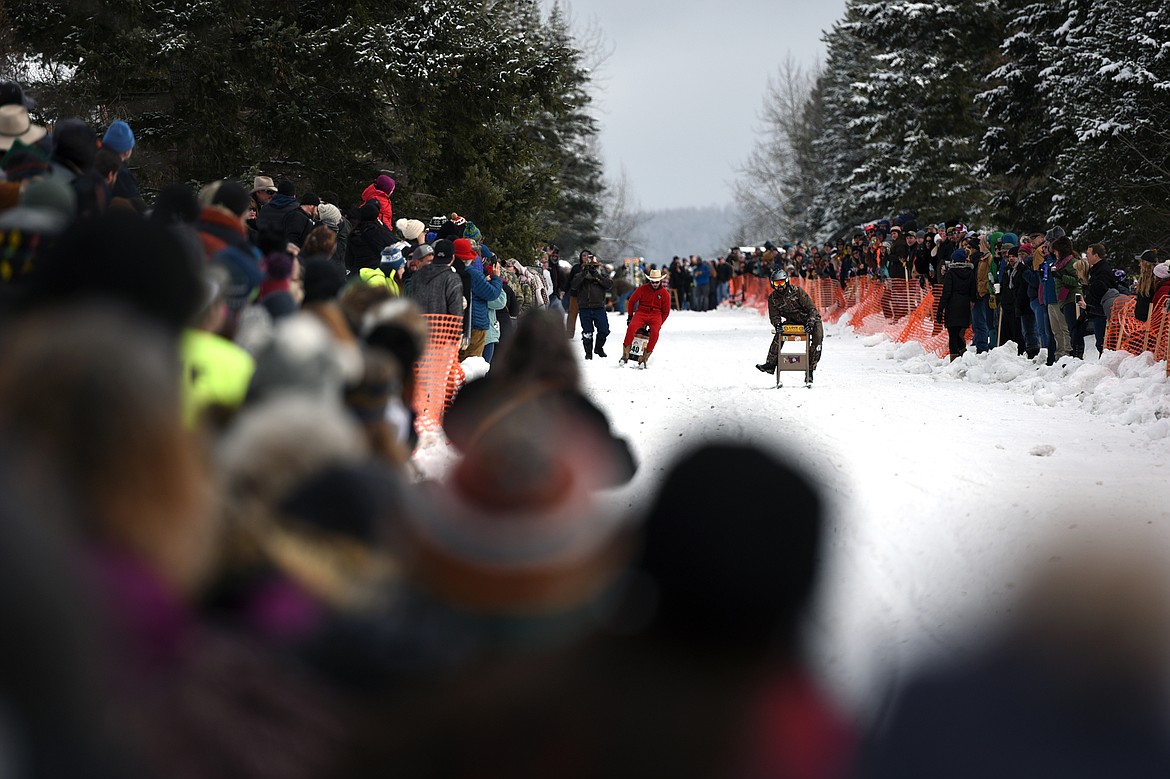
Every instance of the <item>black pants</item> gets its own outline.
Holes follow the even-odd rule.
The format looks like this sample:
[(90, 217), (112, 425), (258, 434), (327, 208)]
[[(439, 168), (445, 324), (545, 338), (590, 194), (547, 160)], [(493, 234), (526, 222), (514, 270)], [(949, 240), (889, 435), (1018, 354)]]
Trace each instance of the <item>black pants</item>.
[(951, 356), (956, 357), (960, 356), (965, 352), (967, 344), (965, 338), (967, 326), (947, 326), (949, 346), (949, 352)]

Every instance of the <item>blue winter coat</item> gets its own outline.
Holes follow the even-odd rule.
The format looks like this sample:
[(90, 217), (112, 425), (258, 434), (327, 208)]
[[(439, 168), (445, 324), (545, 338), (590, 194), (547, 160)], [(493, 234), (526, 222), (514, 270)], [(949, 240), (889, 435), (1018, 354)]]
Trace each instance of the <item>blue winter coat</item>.
[(698, 265), (692, 273), (693, 282), (695, 286), (706, 286), (710, 283), (711, 270), (708, 263), (704, 262)]
[(1056, 263), (1056, 259), (1050, 255), (1046, 258), (1042, 268), (1042, 274), (1041, 283), (1043, 286), (1043, 293), (1040, 301), (1046, 305), (1058, 303), (1057, 292), (1056, 274), (1053, 269)]
[(502, 290), (502, 279), (498, 276), (493, 276), (489, 282), (483, 271), (482, 263), (477, 258), (467, 269), (471, 282), (472, 295), (471, 306), (471, 328), (477, 330), (487, 330), (491, 325), (488, 313), (488, 302), (497, 300)]
[(1037, 301), (1039, 293), (1039, 287), (1041, 283), (1040, 273), (1033, 269), (1031, 263), (1030, 259), (1025, 258), (1020, 260), (1021, 272), (1021, 277), (1024, 281), (1027, 287), (1027, 296), (1030, 301)]

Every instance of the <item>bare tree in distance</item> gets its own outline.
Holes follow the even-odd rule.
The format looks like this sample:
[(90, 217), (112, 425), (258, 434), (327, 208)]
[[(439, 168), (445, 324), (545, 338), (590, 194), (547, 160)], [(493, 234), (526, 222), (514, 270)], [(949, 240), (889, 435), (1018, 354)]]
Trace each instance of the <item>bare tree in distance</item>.
[(639, 240), (638, 232), (644, 220), (640, 206), (630, 193), (630, 185), (627, 172), (623, 165), (618, 180), (607, 185), (606, 202), (601, 229), (602, 239), (606, 245), (601, 254), (607, 259), (618, 260), (632, 256), (641, 256), (643, 252)]
[(806, 212), (818, 185), (810, 166), (817, 129), (809, 114), (821, 67), (818, 63), (806, 69), (789, 54), (780, 65), (776, 74), (769, 77), (762, 109), (758, 119), (761, 125), (758, 131), (760, 138), (747, 159), (737, 170), (738, 175), (733, 192), (741, 213), (735, 242), (762, 243), (764, 239), (805, 238)]

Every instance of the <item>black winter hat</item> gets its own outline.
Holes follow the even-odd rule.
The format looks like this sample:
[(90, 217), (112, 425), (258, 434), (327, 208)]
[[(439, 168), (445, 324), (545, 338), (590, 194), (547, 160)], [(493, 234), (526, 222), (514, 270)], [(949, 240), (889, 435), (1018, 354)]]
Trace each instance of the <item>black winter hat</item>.
[(29, 308), (44, 308), (97, 299), (119, 302), (178, 333), (183, 328), (189, 326), (205, 302), (201, 268), (191, 259), (175, 234), (165, 226), (131, 213), (112, 211), (104, 215), (79, 221), (57, 239), (33, 272), (25, 302)]
[(376, 220), (380, 213), (379, 205), (377, 201), (372, 199), (362, 204), (358, 211), (358, 216), (361, 221), (370, 222)]
[(9, 105), (21, 105), (31, 111), (35, 109), (37, 105), (36, 101), (25, 93), (22, 87), (18, 82), (5, 80), (7, 81), (0, 81), (0, 106)]
[(445, 239), (440, 239), (435, 241), (433, 245), (434, 253), (432, 264), (449, 264), (452, 260), (454, 256), (454, 245), (452, 241)]
[[(813, 483), (789, 462), (751, 446), (732, 444), (710, 444), (676, 462), (660, 489), (645, 522), (643, 548), (634, 569), (651, 582), (656, 607), (649, 629), (684, 636), (690, 643), (719, 644), (738, 650), (769, 651), (776, 637), (792, 640), (800, 618), (811, 597), (818, 567), (824, 520), (823, 500)], [(697, 494), (687, 486), (709, 479), (712, 472), (749, 470), (769, 485), (783, 485), (785, 496), (782, 517), (776, 514), (771, 492), (744, 491), (731, 496), (702, 492)]]
[(291, 180), (283, 179), (277, 185), (278, 194), (291, 197), (295, 197), (296, 192), (295, 185)]
[(232, 213), (238, 216), (244, 215), (249, 209), (251, 198), (244, 186), (234, 181), (225, 181), (220, 184), (213, 197), (210, 204), (224, 207)]
[(1143, 252), (1139, 255), (1134, 255), (1136, 260), (1157, 264), (1159, 262), (1158, 257), (1158, 249), (1150, 249)]
[(304, 206), (319, 206), (322, 201), (318, 195), (310, 192), (311, 193), (305, 193), (299, 200), (300, 204)]
[(93, 167), (98, 147), (98, 138), (96, 132), (80, 119), (67, 119), (57, 124), (52, 133), (52, 159), (69, 165), (84, 173), (90, 171)]
[(346, 281), (345, 272), (340, 266), (324, 257), (304, 262), (302, 278), (305, 305), (337, 299), (345, 285)]
[(1055, 226), (1047, 231), (1045, 238), (1048, 243), (1052, 243), (1061, 238), (1065, 237), (1066, 234), (1064, 229), (1059, 226)]

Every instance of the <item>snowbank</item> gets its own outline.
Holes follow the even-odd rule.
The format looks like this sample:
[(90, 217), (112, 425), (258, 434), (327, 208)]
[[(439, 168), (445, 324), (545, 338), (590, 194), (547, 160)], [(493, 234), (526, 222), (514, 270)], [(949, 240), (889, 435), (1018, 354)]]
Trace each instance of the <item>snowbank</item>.
[(1107, 416), (1120, 424), (1140, 426), (1143, 433), (1153, 439), (1170, 438), (1170, 385), (1164, 363), (1154, 361), (1150, 353), (1134, 356), (1122, 351), (1106, 351), (1099, 360), (1065, 358), (1051, 366), (1018, 356), (1016, 347), (1010, 344), (980, 355), (970, 350), (953, 363), (923, 352), (920, 346), (915, 350), (905, 349), (910, 343), (891, 348), (888, 357), (900, 362), (904, 372), (983, 385), (1000, 385), (1014, 393), (1029, 396), (1037, 406), (1080, 408), (1088, 413)]

